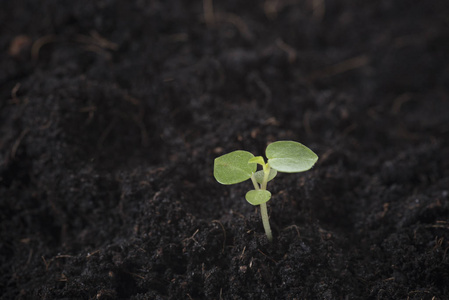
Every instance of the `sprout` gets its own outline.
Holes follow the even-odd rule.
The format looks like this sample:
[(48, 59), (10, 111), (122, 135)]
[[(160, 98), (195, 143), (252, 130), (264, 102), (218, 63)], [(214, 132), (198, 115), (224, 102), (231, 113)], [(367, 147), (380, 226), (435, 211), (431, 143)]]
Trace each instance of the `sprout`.
[[(266, 203), (270, 200), (271, 194), (267, 189), (267, 183), (276, 177), (278, 172), (289, 173), (294, 173), (303, 172), (311, 169), (318, 159), (317, 155), (307, 147), (297, 142), (291, 141), (279, 141), (271, 144), (266, 148), (266, 156), (268, 159), (267, 163), (262, 156), (255, 156), (250, 152), (239, 150), (223, 155), (215, 159), (214, 164), (214, 177), (220, 183), (226, 185), (236, 184), (251, 179), (255, 189), (246, 193), (245, 197), (248, 202), (253, 205), (260, 205), (261, 213), (263, 224), (268, 240), (272, 242), (272, 235), (268, 216)], [(262, 165), (262, 170), (257, 171), (257, 165)]]

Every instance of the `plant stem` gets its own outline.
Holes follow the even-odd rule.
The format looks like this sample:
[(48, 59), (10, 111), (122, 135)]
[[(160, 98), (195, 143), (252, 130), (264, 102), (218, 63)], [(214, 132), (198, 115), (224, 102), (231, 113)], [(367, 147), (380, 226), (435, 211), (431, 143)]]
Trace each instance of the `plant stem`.
[[(266, 203), (262, 203), (261, 205), (260, 203), (261, 215), (263, 224), (267, 237), (270, 242), (272, 241), (272, 235), (271, 228), (269, 222), (269, 220)], [(267, 164), (263, 169), (264, 173), (264, 177), (261, 186), (261, 190), (266, 190), (269, 175), (270, 171), (270, 166)]]
[(268, 239), (271, 243), (272, 239), (272, 234), (269, 222), (269, 219), (267, 211), (267, 207), (266, 203), (261, 203), (263, 204), (260, 204), (261, 213), (263, 225)]
[(266, 190), (268, 179), (271, 167), (267, 164), (263, 169), (264, 173), (264, 177), (262, 182), (261, 187), (262, 190)]
[(258, 184), (256, 179), (254, 173), (252, 173), (251, 180), (254, 186), (255, 190), (259, 190), (260, 189), (259, 184)]

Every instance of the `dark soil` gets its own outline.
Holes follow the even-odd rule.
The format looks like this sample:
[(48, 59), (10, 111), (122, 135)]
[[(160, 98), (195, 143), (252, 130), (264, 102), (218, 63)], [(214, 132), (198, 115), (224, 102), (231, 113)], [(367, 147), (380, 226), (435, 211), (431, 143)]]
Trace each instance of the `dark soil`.
[[(204, 1), (146, 0), (63, 1), (4, 0), (0, 1), (0, 294), (6, 299), (449, 299), (449, 6), (446, 0), (424, 1), (386, 0), (369, 1), (329, 0)], [(268, 186), (274, 196), (268, 204), (274, 236), (273, 244), (266, 239), (258, 210), (246, 202), (243, 195), (252, 187), (250, 182), (229, 186), (219, 185), (212, 176), (214, 157), (240, 148), (262, 156), (268, 143), (278, 140), (296, 140), (308, 146), (321, 157), (315, 167), (306, 173), (280, 175)]]

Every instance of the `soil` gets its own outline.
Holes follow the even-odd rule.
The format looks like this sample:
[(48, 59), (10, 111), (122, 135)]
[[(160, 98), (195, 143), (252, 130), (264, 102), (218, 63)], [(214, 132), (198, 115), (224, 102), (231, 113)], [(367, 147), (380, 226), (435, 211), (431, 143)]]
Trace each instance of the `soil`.
[[(58, 1), (4, 0), (0, 2), (0, 296), (7, 299), (449, 299), (449, 7), (446, 0), (424, 1), (386, 0), (367, 1), (331, 0), (166, 1), (148, 0)], [(268, 205), (274, 240), (271, 244), (265, 236), (258, 208), (246, 202), (243, 195), (252, 187), (250, 181), (229, 187), (218, 184), (213, 177), (213, 159), (238, 148), (263, 156), (266, 145), (277, 140), (301, 141), (320, 156), (313, 170), (298, 174), (282, 174), (268, 184), (273, 196)]]

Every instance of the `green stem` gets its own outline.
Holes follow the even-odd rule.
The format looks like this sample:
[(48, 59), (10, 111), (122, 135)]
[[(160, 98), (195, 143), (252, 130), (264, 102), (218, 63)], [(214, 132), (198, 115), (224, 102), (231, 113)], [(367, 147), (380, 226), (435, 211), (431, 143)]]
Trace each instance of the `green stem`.
[(271, 242), (273, 238), (272, 239), (272, 234), (269, 222), (269, 219), (267, 211), (267, 207), (266, 203), (261, 203), (263, 204), (260, 204), (261, 213), (263, 225), (268, 239)]
[(256, 179), (254, 173), (252, 173), (251, 180), (254, 186), (255, 190), (259, 190), (260, 189), (259, 184), (258, 184)]
[(267, 164), (263, 167), (264, 175), (264, 176), (261, 187), (262, 190), (266, 190), (268, 180), (271, 167), (270, 169), (270, 167), (267, 162)]
[[(261, 205), (260, 203), (261, 215), (263, 224), (267, 237), (270, 242), (272, 241), (272, 234), (268, 216), (267, 207), (266, 203), (262, 203)], [(261, 190), (266, 190), (269, 175), (270, 171), (270, 167), (267, 162), (263, 169), (264, 173), (264, 177), (261, 186)]]

